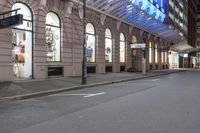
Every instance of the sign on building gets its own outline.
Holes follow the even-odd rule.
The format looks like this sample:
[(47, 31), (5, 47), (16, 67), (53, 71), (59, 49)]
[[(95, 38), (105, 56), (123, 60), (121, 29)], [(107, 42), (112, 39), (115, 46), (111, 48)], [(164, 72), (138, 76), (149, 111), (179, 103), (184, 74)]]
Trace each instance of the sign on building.
[(0, 29), (3, 28), (7, 28), (13, 26), (19, 25), (23, 23), (23, 15), (22, 14), (19, 14), (11, 16), (1, 19), (0, 20)]
[(144, 43), (136, 43), (134, 44), (130, 44), (130, 47), (135, 49), (139, 48), (143, 49), (146, 48), (146, 44)]

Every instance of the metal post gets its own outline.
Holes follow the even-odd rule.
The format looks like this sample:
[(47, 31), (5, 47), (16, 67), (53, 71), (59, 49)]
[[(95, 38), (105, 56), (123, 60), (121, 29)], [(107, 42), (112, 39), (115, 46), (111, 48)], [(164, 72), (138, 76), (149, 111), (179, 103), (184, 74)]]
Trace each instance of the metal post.
[(86, 61), (86, 0), (83, 0), (83, 54), (82, 69), (82, 84), (87, 84), (87, 67), (86, 64), (87, 66)]

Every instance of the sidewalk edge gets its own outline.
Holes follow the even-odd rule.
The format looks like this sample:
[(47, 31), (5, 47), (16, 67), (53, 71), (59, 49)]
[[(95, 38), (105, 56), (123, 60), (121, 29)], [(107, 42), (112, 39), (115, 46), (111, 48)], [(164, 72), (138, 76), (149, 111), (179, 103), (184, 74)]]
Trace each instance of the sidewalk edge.
[(168, 75), (169, 74), (183, 72), (187, 70), (181, 70), (177, 71), (164, 73), (155, 74), (151, 75), (142, 75), (138, 77), (124, 79), (118, 80), (114, 80), (103, 82), (94, 83), (85, 85), (81, 85), (69, 87), (62, 88), (54, 90), (44, 91), (32, 93), (20, 95), (4, 97), (0, 98), (0, 102), (7, 102), (9, 101), (20, 100), (34, 98), (38, 97), (45, 96), (49, 95), (63, 92), (67, 92), (75, 90), (81, 90), (79, 89), (89, 88), (97, 86), (112, 84), (116, 83), (125, 82), (133, 80), (138, 80), (152, 77), (156, 77), (164, 75)]

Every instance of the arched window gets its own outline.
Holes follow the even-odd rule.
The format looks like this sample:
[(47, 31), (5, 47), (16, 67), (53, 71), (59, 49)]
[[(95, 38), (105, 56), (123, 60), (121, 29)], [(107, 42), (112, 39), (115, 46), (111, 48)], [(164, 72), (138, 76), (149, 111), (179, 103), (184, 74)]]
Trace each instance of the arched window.
[(164, 52), (162, 50), (161, 55), (161, 62), (164, 63)]
[(155, 55), (155, 63), (158, 63), (158, 46), (159, 45), (155, 44), (155, 51), (154, 49)]
[(112, 42), (112, 34), (110, 30), (108, 29), (106, 29), (105, 34), (105, 58), (106, 62), (112, 62), (112, 50), (113, 52), (112, 47), (113, 49)]
[(132, 43), (134, 43), (132, 44), (137, 43), (137, 38), (134, 36), (132, 36)]
[(165, 52), (165, 63), (167, 63), (168, 56), (168, 52)]
[[(13, 69), (15, 78), (18, 78), (29, 79), (33, 77), (32, 72), (33, 68), (32, 67), (32, 52), (32, 36), (33, 28), (32, 23), (33, 25), (33, 19), (32, 12), (28, 6), (22, 3), (16, 3), (12, 6), (12, 10), (19, 9), (17, 13), (23, 15), (23, 24), (12, 27), (12, 45), (13, 51), (12, 49), (13, 65)], [(16, 15), (14, 11), (12, 15)]]
[(123, 33), (120, 33), (120, 62), (123, 63), (125, 62), (125, 37)]
[(150, 40), (149, 45), (149, 63), (152, 63), (152, 42)]
[(61, 61), (61, 35), (60, 20), (59, 18), (55, 13), (51, 12), (46, 15), (46, 37), (47, 53), (47, 61)]
[(95, 41), (95, 31), (94, 26), (90, 23), (89, 22), (86, 26), (86, 29), (87, 41), (86, 40), (87, 45), (86, 47), (88, 48), (86, 50), (87, 62), (95, 62), (95, 50), (96, 46)]

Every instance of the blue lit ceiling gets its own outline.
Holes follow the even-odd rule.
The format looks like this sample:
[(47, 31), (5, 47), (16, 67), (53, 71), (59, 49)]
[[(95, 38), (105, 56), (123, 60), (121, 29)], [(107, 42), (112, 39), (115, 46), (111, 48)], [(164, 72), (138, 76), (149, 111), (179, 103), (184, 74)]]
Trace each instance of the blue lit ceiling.
[(138, 7), (138, 8), (142, 10), (146, 13), (150, 15), (161, 22), (164, 22), (166, 15), (165, 16), (166, 8), (164, 8), (164, 1), (162, 0), (148, 0), (150, 1), (146, 0), (129, 0), (132, 4)]
[[(100, 11), (121, 21), (129, 24), (143, 30), (152, 34), (160, 37), (172, 42), (177, 42), (180, 38), (180, 37), (179, 33), (173, 30), (169, 29), (168, 25), (164, 23), (165, 20), (167, 16), (167, 5), (167, 0), (86, 0), (87, 2), (87, 6), (96, 9)], [(141, 2), (143, 3), (141, 5), (140, 1)]]

